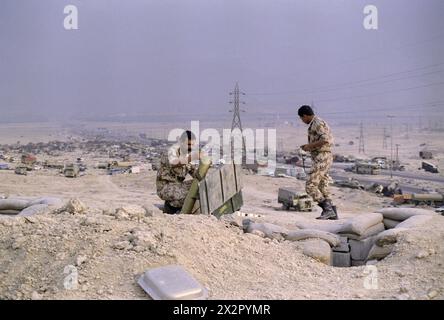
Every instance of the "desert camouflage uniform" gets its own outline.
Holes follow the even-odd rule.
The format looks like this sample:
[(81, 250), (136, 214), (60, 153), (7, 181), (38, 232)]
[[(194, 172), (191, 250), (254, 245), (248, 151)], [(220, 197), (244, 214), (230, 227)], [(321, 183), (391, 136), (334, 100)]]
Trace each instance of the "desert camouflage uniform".
[(315, 201), (319, 203), (326, 199), (330, 199), (330, 194), (328, 188), (329, 183), (331, 179), (328, 173), (333, 161), (331, 150), (333, 143), (333, 138), (329, 127), (326, 122), (320, 118), (315, 116), (311, 122), (308, 129), (308, 141), (311, 143), (323, 140), (327, 141), (328, 143), (319, 148), (311, 151), (312, 163), (312, 170), (306, 182), (306, 191), (313, 199)]
[(169, 202), (171, 206), (179, 208), (183, 206), (186, 196), (192, 184), (192, 180), (183, 181), (189, 173), (193, 177), (197, 171), (195, 166), (190, 163), (174, 165), (170, 161), (170, 160), (174, 159), (178, 161), (179, 157), (179, 146), (174, 146), (162, 155), (159, 169), (157, 173), (156, 186), (157, 190), (157, 194), (161, 199)]

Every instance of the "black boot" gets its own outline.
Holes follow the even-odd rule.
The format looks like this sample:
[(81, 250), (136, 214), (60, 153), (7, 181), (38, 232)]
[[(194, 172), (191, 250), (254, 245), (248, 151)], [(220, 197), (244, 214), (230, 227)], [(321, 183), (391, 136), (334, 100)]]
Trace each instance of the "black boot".
[(167, 201), (165, 201), (164, 208), (163, 207), (163, 212), (169, 214), (179, 214), (181, 210), (181, 208), (178, 208), (173, 206)]
[(315, 219), (322, 220), (326, 220), (330, 219), (335, 220), (337, 219), (337, 215), (332, 206), (331, 200), (327, 199), (318, 204), (323, 210), (320, 216)]
[(332, 208), (335, 213), (335, 215), (332, 219), (331, 217), (330, 220), (338, 220), (337, 207), (334, 205), (332, 205)]

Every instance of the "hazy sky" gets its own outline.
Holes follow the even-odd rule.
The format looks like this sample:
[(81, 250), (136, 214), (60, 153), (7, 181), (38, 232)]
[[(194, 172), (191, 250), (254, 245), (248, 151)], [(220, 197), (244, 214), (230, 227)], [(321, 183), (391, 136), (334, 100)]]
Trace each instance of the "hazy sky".
[[(316, 109), (325, 114), (349, 111), (344, 117), (361, 116), (370, 110), (389, 112), (404, 107), (406, 117), (421, 112), (430, 115), (444, 110), (444, 0), (392, 0), (388, 1), (334, 0), (41, 0), (0, 0), (0, 118), (7, 119), (11, 115), (35, 114), (60, 116), (126, 113), (132, 114), (225, 113), (228, 108), (229, 93), (237, 80), (245, 93), (246, 111), (251, 114), (276, 111), (282, 113), (295, 111), (298, 104), (315, 102)], [(364, 18), (363, 7), (369, 4), (377, 5), (379, 15), (379, 30), (365, 30), (362, 23)], [(68, 31), (63, 28), (64, 6), (75, 4), (79, 11), (79, 29)]]

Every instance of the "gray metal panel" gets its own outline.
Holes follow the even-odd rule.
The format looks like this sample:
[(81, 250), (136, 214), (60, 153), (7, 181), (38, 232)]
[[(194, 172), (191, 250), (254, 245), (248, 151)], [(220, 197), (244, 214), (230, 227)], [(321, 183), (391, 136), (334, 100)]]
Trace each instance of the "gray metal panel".
[(201, 180), (203, 181), (199, 182), (199, 195), (200, 201), (199, 199), (200, 204), (200, 208), (201, 214), (210, 214), (209, 208), (208, 206), (207, 195), (206, 180)]
[(230, 165), (226, 165), (221, 168), (222, 185), (223, 191), (223, 201), (225, 202), (235, 195), (237, 191), (236, 188), (236, 181), (235, 177), (234, 166)]
[(206, 289), (199, 283), (185, 270), (181, 266), (175, 265), (169, 265), (171, 266), (160, 267), (146, 271), (138, 280), (138, 284), (155, 300), (196, 300), (207, 299), (208, 293)]
[(211, 172), (206, 178), (206, 185), (208, 193), (208, 204), (210, 213), (217, 209), (218, 208), (223, 205), (224, 201), (223, 200), (223, 193), (220, 175), (220, 171), (214, 171), (216, 172)]
[(236, 191), (240, 192), (243, 187), (242, 176), (242, 170), (241, 165), (237, 165), (233, 164), (234, 168), (235, 168), (236, 184), (236, 185), (237, 186)]

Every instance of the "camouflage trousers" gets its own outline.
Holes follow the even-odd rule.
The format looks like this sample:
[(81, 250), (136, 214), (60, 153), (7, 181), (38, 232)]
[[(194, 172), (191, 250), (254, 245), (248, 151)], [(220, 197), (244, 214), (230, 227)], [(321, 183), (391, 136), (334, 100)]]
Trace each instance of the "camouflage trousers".
[(328, 189), (329, 183), (331, 179), (328, 173), (333, 161), (333, 158), (331, 152), (321, 152), (316, 154), (312, 154), (312, 170), (306, 182), (306, 190), (307, 194), (313, 198), (313, 200), (319, 203), (326, 199), (330, 199), (330, 194)]
[(182, 208), (186, 197), (190, 189), (191, 185), (193, 181), (192, 180), (188, 180), (181, 183), (180, 182), (174, 183), (166, 183), (157, 193), (161, 199), (169, 202), (171, 206), (178, 208)]

